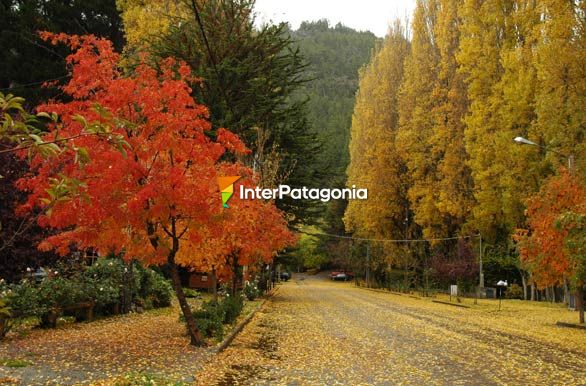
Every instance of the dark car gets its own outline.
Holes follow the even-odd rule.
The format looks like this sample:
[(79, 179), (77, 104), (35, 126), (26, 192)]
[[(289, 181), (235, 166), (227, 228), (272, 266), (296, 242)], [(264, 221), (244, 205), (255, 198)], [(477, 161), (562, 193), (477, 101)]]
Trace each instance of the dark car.
[(280, 279), (284, 281), (288, 281), (291, 277), (291, 274), (289, 272), (285, 271), (284, 271), (280, 273)]

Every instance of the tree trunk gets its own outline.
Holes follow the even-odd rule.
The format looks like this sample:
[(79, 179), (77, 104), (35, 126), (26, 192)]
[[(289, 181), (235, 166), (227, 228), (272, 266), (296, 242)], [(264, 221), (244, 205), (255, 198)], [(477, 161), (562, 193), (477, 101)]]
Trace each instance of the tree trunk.
[(237, 257), (236, 254), (233, 254), (232, 259), (232, 281), (231, 296), (236, 296), (237, 291), (238, 271)]
[(270, 289), (273, 289), (276, 285), (276, 268), (273, 262), (272, 262), (270, 266)]
[(551, 302), (554, 303), (556, 302), (556, 288), (555, 286), (551, 286), (551, 298), (552, 296)]
[(168, 258), (168, 265), (172, 280), (172, 284), (179, 302), (180, 307), (185, 318), (192, 345), (199, 346), (203, 346), (204, 342), (202, 339), (191, 310), (187, 301), (181, 285), (181, 282), (177, 266), (174, 261), (174, 256), (170, 255)]
[(215, 266), (212, 266), (211, 277), (212, 286), (213, 302), (216, 303), (217, 303), (218, 299), (217, 286), (217, 280)]
[(133, 286), (134, 282), (133, 277), (133, 267), (132, 260), (128, 262), (124, 262), (125, 266), (125, 271), (123, 275), (124, 288), (123, 290), (122, 313), (126, 314), (131, 311), (132, 298)]
[(583, 297), (584, 295), (582, 286), (578, 285), (576, 291), (575, 290), (576, 302), (576, 307), (579, 313), (579, 323), (585, 324), (584, 309), (584, 304)]
[(521, 274), (522, 283), (523, 289), (523, 300), (527, 300), (528, 296), (527, 282), (526, 279), (525, 275), (522, 272)]
[(532, 281), (531, 286), (531, 296), (530, 300), (533, 301), (535, 301), (535, 285)]
[(568, 279), (566, 278), (564, 278), (563, 283), (563, 287), (564, 293), (563, 298), (563, 302), (566, 306), (569, 305), (569, 298), (570, 294), (569, 287)]

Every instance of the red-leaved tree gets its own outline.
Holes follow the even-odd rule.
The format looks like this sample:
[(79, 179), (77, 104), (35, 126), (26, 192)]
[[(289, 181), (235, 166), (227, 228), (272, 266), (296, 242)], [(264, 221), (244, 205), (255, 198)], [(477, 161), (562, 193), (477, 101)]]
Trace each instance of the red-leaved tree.
[(432, 273), (435, 279), (445, 284), (458, 284), (464, 281), (472, 281), (478, 277), (479, 267), (475, 254), (469, 243), (463, 239), (459, 239), (457, 244), (455, 253), (451, 256), (439, 253), (434, 256), (431, 262)]
[(561, 170), (559, 174), (548, 179), (542, 186), (539, 192), (530, 198), (527, 203), (528, 230), (518, 230), (513, 237), (518, 244), (521, 259), (531, 272), (533, 279), (539, 287), (562, 284), (565, 279), (571, 279), (576, 293), (577, 303), (582, 323), (584, 316), (584, 307), (582, 302), (584, 281), (577, 278), (578, 261), (572, 249), (567, 247), (569, 234), (575, 225), (571, 222), (562, 226), (558, 224), (563, 216), (568, 213), (586, 214), (586, 188), (576, 176), (572, 175), (565, 170)]
[(271, 201), (255, 200), (244, 200), (240, 198), (238, 193), (241, 185), (248, 188), (255, 188), (256, 178), (250, 174), (250, 169), (238, 164), (220, 164), (221, 175), (239, 176), (243, 177), (233, 185), (235, 193), (229, 203), (230, 208), (222, 211), (214, 220), (214, 226), (208, 230), (214, 230), (216, 234), (210, 234), (197, 250), (192, 251), (191, 260), (197, 263), (191, 266), (202, 272), (212, 272), (220, 278), (226, 280), (231, 278), (233, 282), (231, 287), (234, 295), (236, 288), (236, 271), (238, 267), (246, 266), (252, 269), (264, 263), (271, 262), (277, 251), (296, 243), (296, 236), (288, 230), (286, 222), (282, 214)]
[[(31, 161), (32, 174), (17, 183), (20, 188), (29, 192), (28, 201), (19, 210), (24, 211), (51, 206), (39, 220), (41, 225), (62, 230), (39, 245), (42, 250), (55, 250), (64, 255), (73, 247), (95, 249), (102, 254), (125, 252), (124, 256), (137, 259), (147, 265), (166, 265), (171, 273), (172, 284), (188, 326), (192, 344), (199, 345), (203, 343), (182, 289), (177, 266), (198, 267), (205, 263), (203, 251), (210, 251), (220, 245), (217, 241), (236, 236), (241, 240), (241, 248), (221, 251), (268, 258), (285, 245), (291, 236), (281, 213), (270, 203), (256, 202), (247, 215), (256, 217), (244, 222), (242, 228), (235, 227), (241, 220), (222, 207), (217, 177), (238, 169), (244, 176), (250, 176), (252, 171), (238, 163), (220, 162), (227, 150), (237, 157), (250, 152), (235, 134), (223, 129), (216, 130), (213, 141), (207, 133), (211, 128), (206, 107), (196, 103), (190, 95), (188, 81), (192, 81), (188, 66), (170, 59), (160, 62), (156, 69), (146, 64), (146, 59), (127, 76), (118, 67), (119, 57), (109, 41), (89, 36), (72, 36), (61, 34), (42, 33), (42, 37), (54, 44), (65, 43), (73, 50), (66, 62), (71, 66), (71, 80), (62, 90), (72, 98), (68, 103), (48, 103), (38, 107), (39, 111), (56, 112), (60, 117), (43, 139), (67, 138), (67, 146), (57, 155), (47, 158), (36, 157)], [(258, 234), (272, 234), (278, 241), (265, 237)], [(260, 215), (268, 222), (254, 222)]]

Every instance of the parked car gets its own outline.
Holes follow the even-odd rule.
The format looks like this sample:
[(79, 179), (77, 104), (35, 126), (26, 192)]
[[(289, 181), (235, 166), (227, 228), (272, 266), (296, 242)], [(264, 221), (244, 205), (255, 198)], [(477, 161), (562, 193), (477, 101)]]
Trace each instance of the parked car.
[(291, 275), (290, 273), (286, 271), (282, 271), (280, 274), (280, 279), (284, 281), (288, 281), (291, 277)]
[(348, 281), (353, 279), (354, 278), (354, 274), (350, 272), (340, 271), (334, 271), (330, 273), (330, 279), (336, 281)]

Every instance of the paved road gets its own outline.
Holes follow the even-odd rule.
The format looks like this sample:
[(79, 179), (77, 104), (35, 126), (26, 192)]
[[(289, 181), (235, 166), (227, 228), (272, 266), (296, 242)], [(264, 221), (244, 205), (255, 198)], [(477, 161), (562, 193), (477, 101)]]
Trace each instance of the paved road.
[(293, 280), (279, 287), (276, 293), (227, 350), (209, 364), (197, 377), (201, 384), (297, 384), (468, 385), (586, 385), (586, 346), (576, 343), (576, 339), (586, 341), (586, 332), (557, 329), (552, 325), (539, 328), (540, 319), (531, 319), (531, 315), (523, 322), (513, 313), (458, 308), (407, 297), (356, 288), (349, 283), (331, 282), (322, 277), (296, 276)]

